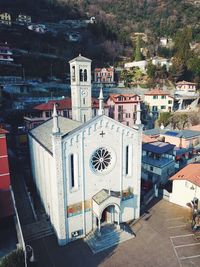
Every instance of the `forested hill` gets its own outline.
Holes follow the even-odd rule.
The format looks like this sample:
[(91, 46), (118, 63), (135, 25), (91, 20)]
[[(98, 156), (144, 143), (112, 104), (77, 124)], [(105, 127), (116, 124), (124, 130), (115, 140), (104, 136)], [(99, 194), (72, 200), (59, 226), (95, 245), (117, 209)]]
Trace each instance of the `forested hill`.
[(200, 40), (200, 6), (197, 1), (189, 0), (33, 0), (0, 0), (0, 10), (6, 10), (10, 9), (12, 13), (26, 12), (27, 13), (37, 20), (52, 20), (54, 21), (62, 19), (77, 18), (89, 16), (95, 16), (97, 20), (105, 23), (112, 31), (116, 33), (121, 41), (125, 41), (129, 38), (131, 33), (138, 32), (143, 32), (155, 34), (157, 36), (168, 36), (173, 37), (177, 30), (186, 26), (191, 26), (195, 37)]
[(195, 4), (196, 1), (182, 0), (78, 0), (58, 0), (58, 1), (67, 3), (69, 5), (73, 5), (79, 6), (79, 10), (97, 18), (105, 22), (116, 32), (119, 34), (121, 39), (126, 39), (129, 34), (133, 32), (147, 32), (149, 31), (159, 36), (173, 36), (177, 30), (186, 26), (190, 26), (192, 27), (196, 37), (200, 39), (200, 6)]

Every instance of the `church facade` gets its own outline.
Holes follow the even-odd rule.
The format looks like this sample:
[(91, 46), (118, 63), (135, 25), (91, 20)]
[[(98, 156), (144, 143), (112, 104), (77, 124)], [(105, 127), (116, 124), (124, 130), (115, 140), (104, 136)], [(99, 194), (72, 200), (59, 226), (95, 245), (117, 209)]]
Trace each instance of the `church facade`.
[(103, 94), (101, 89), (99, 100), (99, 110), (98, 115), (91, 119), (91, 60), (79, 55), (78, 57), (70, 61), (71, 81), (72, 113), (72, 120), (57, 115), (56, 106), (54, 106), (53, 117), (47, 121), (30, 131), (29, 136), (30, 151), (33, 177), (42, 202), (54, 228), (60, 245), (64, 245), (73, 240), (84, 237), (91, 231), (97, 229), (100, 233), (102, 223), (114, 223), (118, 226), (121, 222), (125, 222), (139, 218), (140, 212), (141, 156), (142, 130), (140, 119), (140, 110), (138, 105), (136, 125), (131, 128), (120, 123), (104, 115), (103, 104)]

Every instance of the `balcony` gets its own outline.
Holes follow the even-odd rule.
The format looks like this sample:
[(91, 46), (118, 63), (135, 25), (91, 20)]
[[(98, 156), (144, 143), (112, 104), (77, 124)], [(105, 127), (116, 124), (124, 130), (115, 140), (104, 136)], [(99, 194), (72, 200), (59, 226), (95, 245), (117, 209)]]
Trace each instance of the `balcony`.
[(155, 167), (162, 168), (174, 162), (174, 160), (173, 159), (165, 158), (156, 159), (148, 156), (142, 156), (142, 163), (143, 163), (154, 166)]

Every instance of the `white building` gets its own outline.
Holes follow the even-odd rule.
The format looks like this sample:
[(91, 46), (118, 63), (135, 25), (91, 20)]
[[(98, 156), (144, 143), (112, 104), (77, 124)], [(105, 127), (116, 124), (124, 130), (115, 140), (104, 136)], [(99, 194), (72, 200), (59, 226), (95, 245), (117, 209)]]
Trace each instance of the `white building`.
[(126, 69), (130, 69), (136, 67), (140, 69), (143, 73), (146, 73), (146, 69), (148, 62), (145, 60), (140, 60), (142, 61), (138, 61), (128, 62), (124, 64), (124, 68)]
[(180, 81), (176, 83), (176, 89), (174, 94), (178, 96), (198, 96), (196, 89), (196, 84), (191, 82), (186, 81), (182, 80), (184, 81)]
[(140, 213), (141, 156), (142, 128), (140, 118), (140, 108), (138, 104), (136, 125), (131, 128), (120, 123), (104, 115), (102, 89), (99, 98), (99, 105), (98, 116), (91, 118), (91, 60), (79, 55), (78, 57), (70, 61), (72, 100), (72, 120), (57, 115), (56, 107), (54, 106), (53, 117), (41, 125), (32, 130), (29, 134), (29, 141), (33, 176), (39, 194), (52, 224), (54, 228), (60, 245), (63, 245), (75, 239), (83, 237), (91, 231), (97, 228), (100, 230), (102, 222), (116, 223), (117, 224), (138, 218)]
[(158, 88), (155, 88), (150, 90), (144, 94), (144, 101), (149, 108), (150, 113), (155, 114), (157, 114), (161, 112), (171, 112), (173, 111), (174, 99), (169, 93)]
[(153, 57), (152, 60), (152, 64), (156, 66), (162, 66), (160, 67), (166, 66), (167, 71), (169, 71), (169, 69), (172, 64), (170, 60), (168, 59), (156, 56), (157, 57)]
[(200, 163), (194, 163), (188, 165), (182, 169), (173, 176), (171, 178), (172, 182), (173, 180), (173, 185), (172, 192), (170, 196), (170, 201), (181, 206), (186, 207), (188, 203), (192, 203), (190, 202), (195, 198), (199, 199), (200, 202)]

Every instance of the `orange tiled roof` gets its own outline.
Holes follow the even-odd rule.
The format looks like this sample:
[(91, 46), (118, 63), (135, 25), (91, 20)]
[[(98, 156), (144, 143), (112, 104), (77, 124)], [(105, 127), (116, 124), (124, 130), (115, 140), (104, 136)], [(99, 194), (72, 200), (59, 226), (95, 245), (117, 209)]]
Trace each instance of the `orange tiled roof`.
[(184, 81), (180, 81), (175, 84), (178, 85), (182, 85), (186, 84), (191, 85), (195, 85), (195, 83), (191, 82), (190, 82), (183, 80)]
[(153, 89), (151, 89), (146, 93), (143, 95), (169, 95), (170, 97), (170, 93), (162, 90), (163, 89), (155, 88)]
[(142, 134), (142, 142), (144, 143), (148, 143), (152, 142), (157, 141), (157, 139), (144, 134)]
[(200, 163), (193, 163), (188, 165), (182, 169), (169, 179), (172, 180), (186, 180), (200, 187)]
[(120, 100), (120, 101), (117, 99), (119, 96), (126, 97), (130, 97), (132, 98), (138, 96), (137, 94), (109, 94), (109, 95), (108, 99), (110, 97), (113, 101), (113, 102), (117, 103), (116, 102), (134, 102), (139, 100), (132, 99)]
[[(71, 99), (72, 98), (64, 98), (66, 99), (56, 100), (51, 100), (47, 102), (49, 103), (45, 103), (35, 106), (34, 109), (42, 111), (46, 111), (53, 110), (53, 106), (56, 102), (57, 106), (57, 110), (61, 110), (70, 109), (72, 108)], [(95, 98), (92, 98), (92, 107), (95, 108), (95, 107), (98, 108), (99, 106), (99, 100)], [(104, 107), (108, 107), (105, 103), (104, 106)]]

